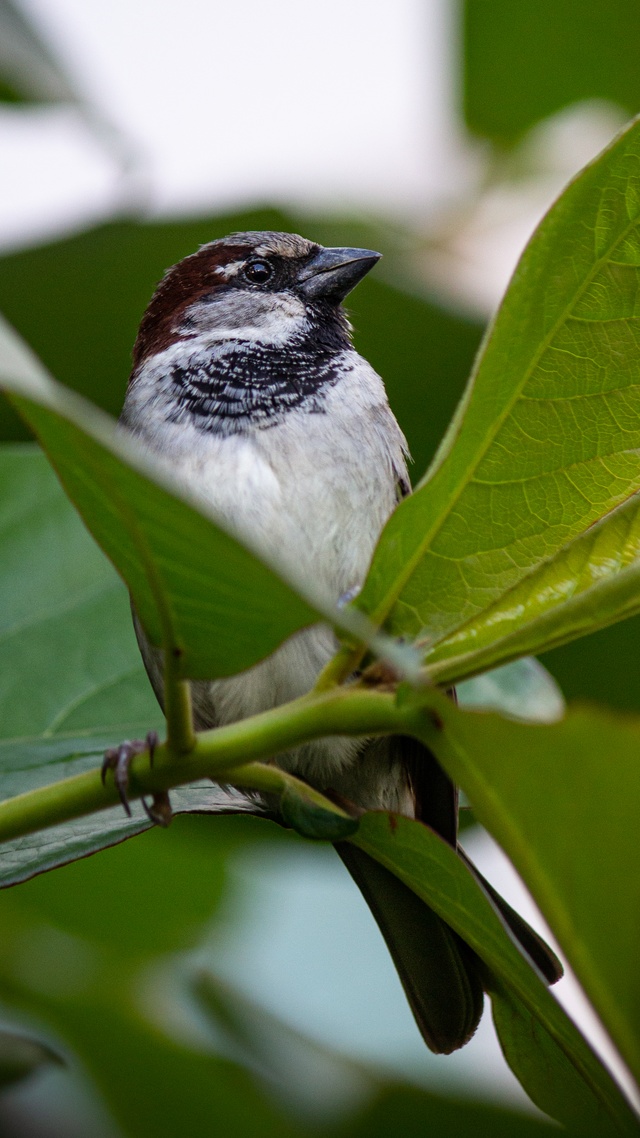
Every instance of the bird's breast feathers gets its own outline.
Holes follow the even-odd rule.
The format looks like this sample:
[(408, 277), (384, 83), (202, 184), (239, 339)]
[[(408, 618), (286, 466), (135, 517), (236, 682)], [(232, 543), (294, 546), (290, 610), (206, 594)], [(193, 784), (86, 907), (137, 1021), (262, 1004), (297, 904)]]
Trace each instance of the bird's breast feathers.
[[(382, 382), (365, 360), (351, 349), (335, 364), (336, 378), (324, 386), (318, 404), (311, 395), (276, 418), (266, 427), (261, 415), (252, 417), (250, 404), (244, 415), (243, 430), (230, 433), (206, 430), (197, 415), (175, 421), (175, 380), (171, 374), (182, 364), (174, 348), (171, 361), (152, 359), (130, 388), (123, 417), (125, 424), (171, 468), (172, 475), (226, 527), (268, 560), (308, 585), (310, 580), (329, 604), (363, 580), (377, 536), (394, 506), (397, 482), (406, 476), (404, 439), (388, 406)], [(151, 383), (155, 388), (153, 403), (148, 396)]]

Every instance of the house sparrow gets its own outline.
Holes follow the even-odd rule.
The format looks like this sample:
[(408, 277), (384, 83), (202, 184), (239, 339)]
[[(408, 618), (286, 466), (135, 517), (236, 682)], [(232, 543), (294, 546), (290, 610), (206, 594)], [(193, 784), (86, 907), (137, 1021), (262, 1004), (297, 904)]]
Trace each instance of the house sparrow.
[[(319, 596), (330, 606), (363, 583), (379, 532), (400, 498), (409, 492), (406, 442), (388, 403), (382, 380), (351, 344), (351, 328), (340, 302), (378, 261), (380, 254), (366, 249), (324, 247), (289, 233), (247, 232), (215, 240), (167, 271), (143, 317), (133, 353), (134, 364), (120, 423), (146, 448), (163, 456), (180, 482), (220, 518), (220, 523), (295, 581), (312, 581)], [(483, 990), (477, 958), (455, 933), (392, 874), (352, 845), (342, 842), (337, 848), (372, 909), (386, 939), (422, 1035), (433, 1052), (450, 1052), (472, 1036), (482, 1012)], [(426, 749), (411, 739), (358, 740), (333, 737), (310, 742), (278, 755), (274, 762), (321, 790), (330, 790), (362, 809), (386, 809), (424, 820), (456, 848), (457, 806), (455, 789)], [(298, 632), (267, 658), (239, 676), (191, 684), (195, 728), (204, 730), (261, 712), (307, 693), (337, 647), (332, 629), (319, 625)], [(159, 701), (163, 702), (162, 658), (134, 614), (135, 629), (145, 665)], [(510, 914), (530, 952), (550, 978), (558, 971), (535, 934)]]

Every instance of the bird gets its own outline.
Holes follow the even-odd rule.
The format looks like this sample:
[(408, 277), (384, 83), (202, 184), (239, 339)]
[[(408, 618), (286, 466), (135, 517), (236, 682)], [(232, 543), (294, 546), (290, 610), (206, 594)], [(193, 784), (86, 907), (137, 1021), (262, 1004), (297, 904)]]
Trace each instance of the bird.
[[(382, 379), (356, 350), (343, 301), (381, 258), (372, 249), (326, 247), (291, 232), (238, 232), (207, 243), (166, 271), (142, 318), (133, 351), (133, 365), (119, 425), (143, 452), (160, 455), (175, 479), (233, 534), (294, 582), (312, 583), (326, 606), (354, 596), (364, 581), (381, 529), (400, 500), (410, 493), (407, 443), (391, 409)], [(354, 845), (342, 840), (335, 847), (371, 909), (388, 946), (420, 1032), (431, 1051), (448, 1054), (471, 1039), (483, 1012), (483, 967), (469, 946), (399, 879)], [(274, 757), (276, 765), (359, 810), (387, 810), (421, 820), (457, 850), (457, 790), (431, 753), (417, 740), (400, 737), (373, 740), (333, 737), (306, 742)], [(237, 676), (190, 683), (195, 730), (203, 730), (238, 721), (308, 693), (338, 647), (334, 631), (324, 623), (297, 632), (268, 657)], [(549, 983), (562, 972), (552, 951), (471, 867), (513, 933)], [(163, 662), (161, 649), (152, 644), (134, 608), (133, 621), (142, 658), (158, 700), (163, 706)], [(105, 767), (118, 765), (117, 753), (109, 752)]]

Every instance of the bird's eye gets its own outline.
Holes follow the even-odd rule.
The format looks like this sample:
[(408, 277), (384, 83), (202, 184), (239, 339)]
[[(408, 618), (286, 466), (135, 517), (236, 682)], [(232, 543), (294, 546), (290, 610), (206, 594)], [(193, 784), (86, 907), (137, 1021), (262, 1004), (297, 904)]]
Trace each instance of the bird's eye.
[(244, 276), (252, 283), (263, 284), (270, 280), (274, 271), (272, 266), (268, 261), (262, 260), (255, 260), (247, 264), (244, 269)]

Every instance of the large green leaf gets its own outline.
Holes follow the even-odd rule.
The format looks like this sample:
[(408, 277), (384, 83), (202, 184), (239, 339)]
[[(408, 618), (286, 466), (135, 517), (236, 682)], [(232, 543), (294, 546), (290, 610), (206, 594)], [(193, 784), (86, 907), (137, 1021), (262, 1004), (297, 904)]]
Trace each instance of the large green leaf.
[(443, 731), (434, 733), (432, 744), (441, 762), (467, 793), (477, 817), (497, 838), (529, 887), (584, 988), (637, 1080), (640, 1076), (640, 981), (638, 969), (638, 913), (640, 909), (640, 848), (637, 837), (640, 808), (640, 719), (618, 717), (599, 709), (573, 709), (557, 724), (533, 726), (509, 722), (493, 714), (461, 713), (442, 700)]
[(383, 533), (358, 605), (378, 620), (388, 619), (392, 631), (422, 638), (430, 648), (487, 608), (640, 488), (640, 360), (636, 318), (640, 295), (640, 196), (637, 189), (640, 166), (640, 124), (635, 123), (567, 188), (540, 226), (524, 254), (476, 366), (470, 386), (425, 482), (394, 513)]
[(640, 12), (634, 0), (591, 0), (587, 5), (580, 0), (519, 0), (518, 4), (510, 0), (464, 0), (464, 109), (467, 125), (474, 131), (504, 145), (512, 142), (537, 121), (578, 100), (607, 99), (619, 104), (632, 114), (640, 111), (640, 77), (637, 64), (637, 47), (640, 35)]
[[(351, 840), (402, 879), (472, 947), (497, 980), (498, 1000), (502, 984), (507, 988), (510, 999), (522, 1004), (527, 1014), (500, 1036), (505, 1056), (518, 1075), (522, 1076), (521, 1052), (525, 1049), (528, 1059), (524, 1087), (543, 1110), (550, 1110), (560, 1121), (603, 1134), (617, 1130), (622, 1133), (639, 1133), (640, 1127), (617, 1088), (573, 1024), (515, 946), (496, 911), (465, 864), (445, 841), (419, 822), (378, 812), (364, 815), (357, 834)], [(473, 723), (477, 716), (466, 713)], [(569, 1068), (572, 1078), (565, 1077)]]

